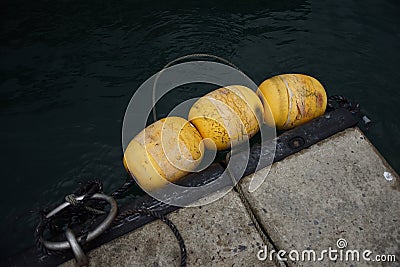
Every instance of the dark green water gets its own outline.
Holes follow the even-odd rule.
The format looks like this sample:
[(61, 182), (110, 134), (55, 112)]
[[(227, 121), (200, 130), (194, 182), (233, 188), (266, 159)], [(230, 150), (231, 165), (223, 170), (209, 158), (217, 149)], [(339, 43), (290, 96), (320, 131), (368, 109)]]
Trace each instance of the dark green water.
[[(328, 2), (318, 1), (254, 1), (250, 4), (243, 1), (221, 1), (217, 4), (203, 1), (199, 6), (177, 1), (82, 1), (70, 0), (48, 1), (19, 1), (1, 2), (0, 64), (1, 176), (1, 253), (9, 254), (18, 251), (32, 243), (34, 219), (30, 216), (18, 216), (38, 207), (59, 201), (76, 187), (78, 181), (99, 177), (104, 183), (107, 193), (125, 181), (125, 173), (122, 165), (121, 126), (126, 106), (138, 86), (170, 61), (186, 54), (203, 52), (217, 55), (232, 61), (257, 83), (276, 74), (287, 73), (305, 73), (317, 77), (325, 86), (329, 95), (342, 94), (359, 102), (363, 110), (374, 122), (366, 133), (373, 143), (395, 169), (400, 172), (399, 150), (400, 118), (397, 113), (400, 103), (399, 76), (400, 23), (398, 1), (361, 1), (341, 0)], [(181, 90), (163, 101), (172, 105), (164, 105), (159, 112), (163, 115), (179, 100), (189, 98), (193, 92)]]

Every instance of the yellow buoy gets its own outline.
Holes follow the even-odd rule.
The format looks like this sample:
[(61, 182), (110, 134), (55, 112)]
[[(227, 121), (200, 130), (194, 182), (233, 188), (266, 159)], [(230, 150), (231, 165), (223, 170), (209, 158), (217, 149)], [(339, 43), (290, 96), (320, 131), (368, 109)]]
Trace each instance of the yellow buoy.
[[(265, 80), (259, 87), (257, 93), (264, 105), (264, 122), (273, 127), (274, 125), (279, 129), (289, 129), (302, 124), (325, 113), (327, 102), (327, 96), (325, 91), (320, 82), (311, 76), (300, 74), (283, 74)], [(270, 108), (272, 115), (272, 117), (269, 111)]]
[(169, 117), (160, 120), (147, 127), (136, 136), (129, 144), (125, 152), (123, 161), (125, 167), (129, 173), (135, 177), (142, 188), (148, 190), (152, 190), (160, 188), (169, 182), (174, 182), (186, 175), (189, 172), (194, 170), (199, 164), (203, 156), (204, 148), (200, 134), (192, 124), (183, 118), (177, 117)]
[(259, 129), (259, 123), (262, 123), (263, 113), (263, 107), (261, 102), (254, 91), (244, 86), (236, 85), (232, 85), (215, 90), (202, 97), (194, 103), (189, 112), (189, 120), (197, 128), (201, 135), (205, 140), (206, 147), (210, 149), (215, 148), (221, 150), (229, 148), (233, 143), (242, 141), (252, 137)]

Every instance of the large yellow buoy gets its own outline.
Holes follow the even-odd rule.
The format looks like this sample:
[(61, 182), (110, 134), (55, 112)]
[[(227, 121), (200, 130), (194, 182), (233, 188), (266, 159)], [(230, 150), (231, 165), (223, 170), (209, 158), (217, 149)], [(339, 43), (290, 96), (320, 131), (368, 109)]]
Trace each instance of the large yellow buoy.
[(129, 173), (135, 177), (142, 188), (146, 190), (152, 190), (160, 188), (169, 182), (174, 182), (181, 178), (198, 166), (203, 156), (204, 146), (200, 134), (192, 124), (183, 118), (177, 117), (169, 117), (160, 120), (147, 127), (136, 136), (129, 144), (125, 151), (123, 162), (125, 167)]
[[(274, 125), (279, 129), (289, 129), (302, 124), (325, 113), (327, 102), (327, 96), (325, 91), (320, 82), (311, 76), (300, 74), (283, 74), (265, 80), (259, 87), (257, 93), (264, 105), (264, 122), (273, 127)], [(268, 107), (271, 111), (269, 113)]]
[(254, 91), (244, 86), (236, 85), (232, 85), (215, 90), (197, 100), (191, 108), (189, 112), (189, 121), (193, 123), (205, 140), (206, 147), (210, 149), (216, 148), (220, 150), (226, 149), (236, 142), (240, 142), (251, 137), (259, 131), (259, 123), (262, 123), (263, 113), (263, 107), (261, 102)]

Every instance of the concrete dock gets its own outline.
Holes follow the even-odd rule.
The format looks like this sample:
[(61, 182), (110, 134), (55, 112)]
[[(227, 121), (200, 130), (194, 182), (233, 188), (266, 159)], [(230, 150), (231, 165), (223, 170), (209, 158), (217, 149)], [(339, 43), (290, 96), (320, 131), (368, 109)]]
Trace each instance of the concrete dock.
[[(251, 177), (245, 177), (239, 184), (246, 200), (241, 199), (237, 191), (233, 190), (214, 203), (200, 207), (180, 209), (167, 216), (178, 228), (185, 242), (188, 253), (188, 266), (382, 266), (400, 266), (400, 178), (386, 162), (358, 128), (350, 128), (278, 162), (273, 164), (265, 181), (256, 191), (251, 193), (247, 191)], [(160, 221), (156, 221), (89, 252), (90, 266), (179, 266), (180, 256), (178, 243), (169, 228)], [(272, 255), (275, 260), (270, 260), (263, 246), (277, 250)], [(322, 251), (337, 250), (336, 258), (329, 258), (329, 254)], [(72, 260), (62, 266), (75, 266)], [(261, 170), (253, 175), (265, 175), (265, 171)], [(255, 223), (261, 225), (261, 232), (256, 229)], [(281, 250), (280, 259), (275, 256)], [(312, 250), (317, 255), (313, 260)], [(249, 204), (246, 209), (244, 202)]]

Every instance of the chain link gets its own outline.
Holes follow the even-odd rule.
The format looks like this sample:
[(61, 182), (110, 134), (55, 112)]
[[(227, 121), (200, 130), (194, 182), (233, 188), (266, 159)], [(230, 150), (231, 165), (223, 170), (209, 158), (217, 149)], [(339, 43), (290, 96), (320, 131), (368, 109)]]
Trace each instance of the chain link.
[(328, 98), (328, 101), (327, 106), (328, 110), (333, 110), (339, 108), (344, 108), (348, 110), (352, 113), (355, 114), (360, 112), (360, 104), (354, 101), (351, 101), (342, 95), (333, 95)]

